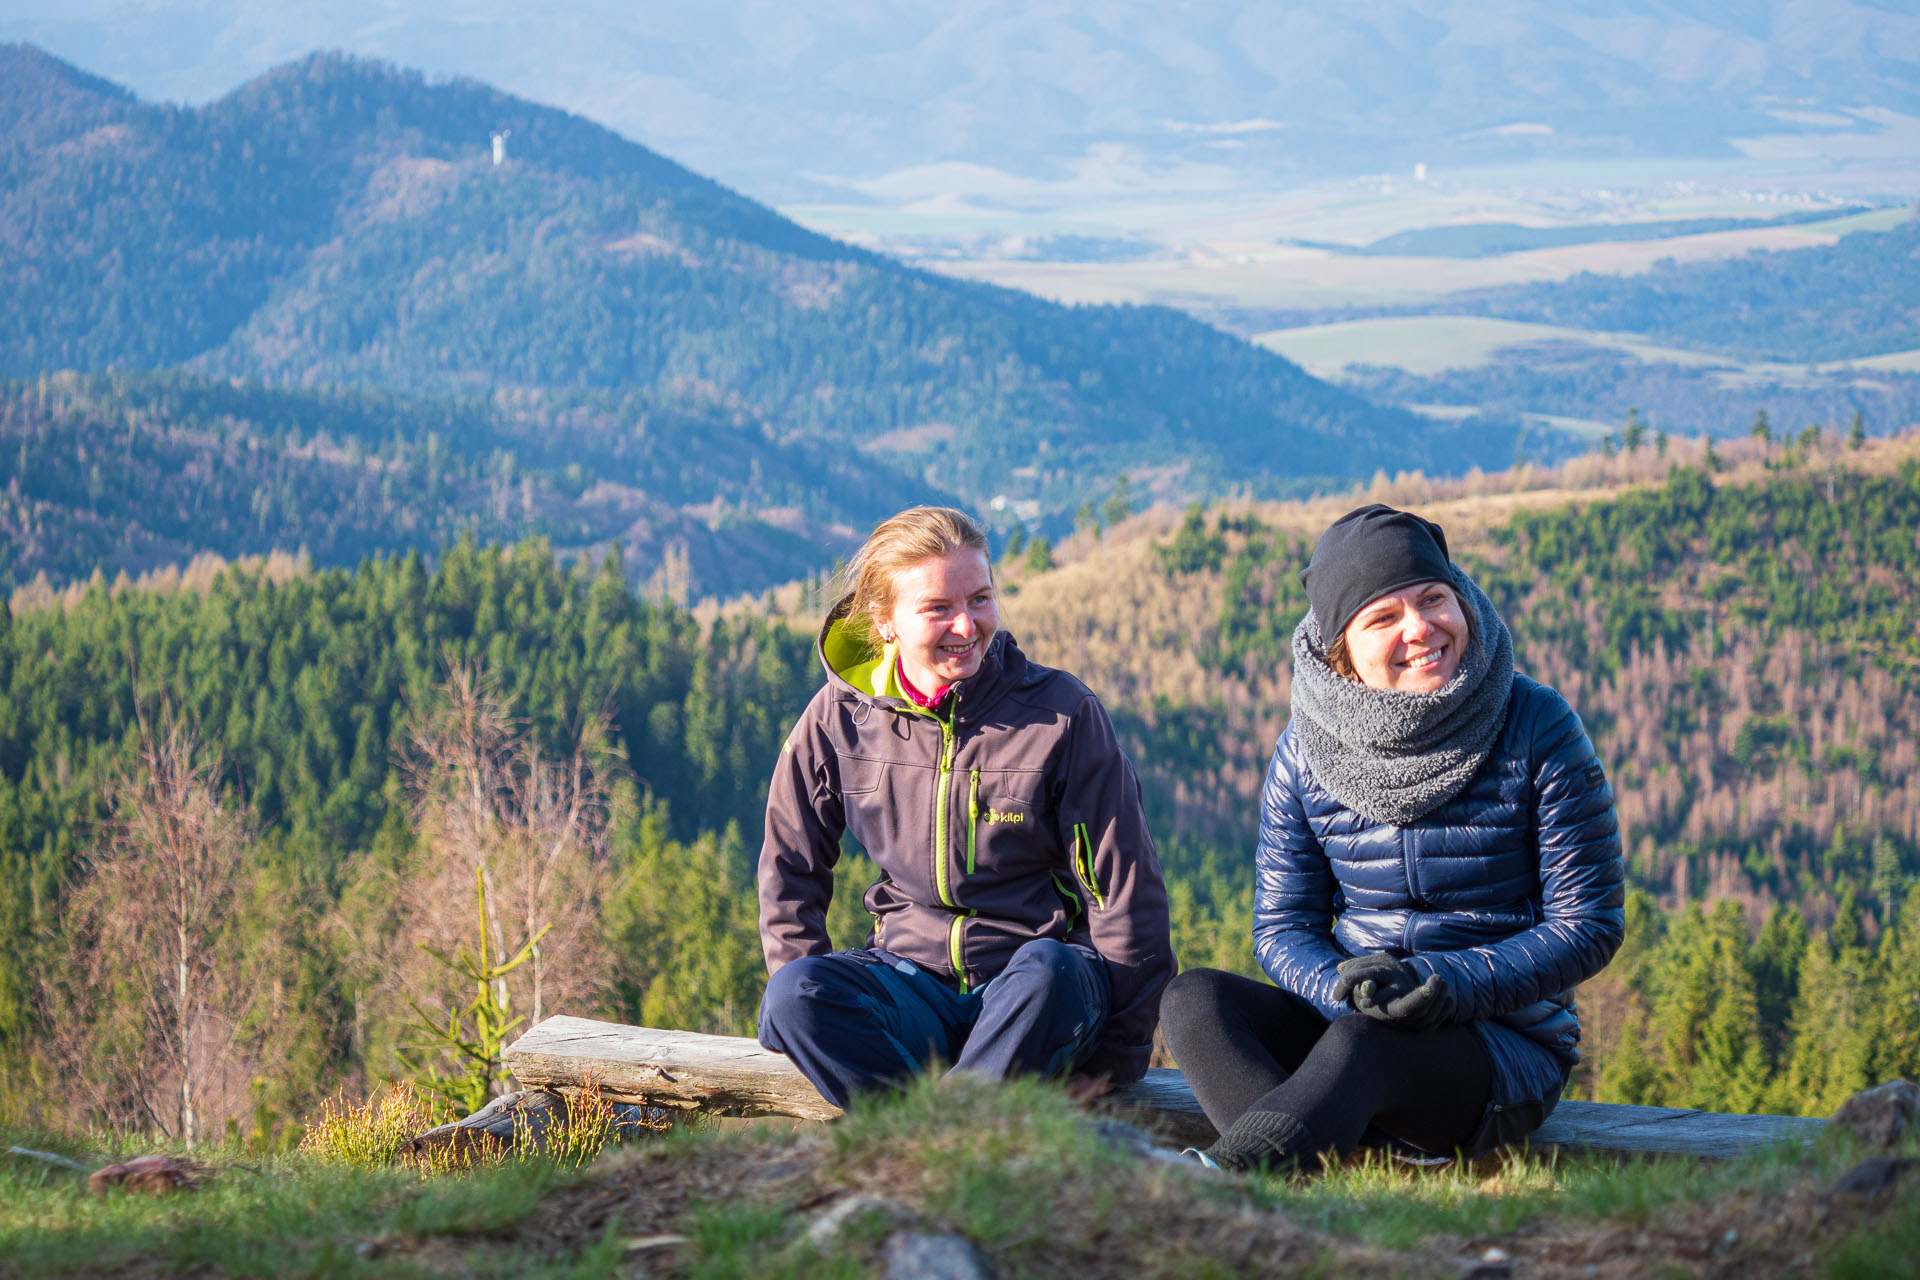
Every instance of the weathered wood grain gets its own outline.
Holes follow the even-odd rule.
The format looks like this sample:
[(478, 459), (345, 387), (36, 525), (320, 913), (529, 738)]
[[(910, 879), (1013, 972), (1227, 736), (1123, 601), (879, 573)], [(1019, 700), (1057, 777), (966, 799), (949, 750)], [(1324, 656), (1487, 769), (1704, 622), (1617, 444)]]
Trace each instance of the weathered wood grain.
[(1629, 1155), (1681, 1155), (1707, 1159), (1721, 1159), (1756, 1153), (1782, 1143), (1810, 1144), (1828, 1129), (1827, 1120), (1784, 1116), (1730, 1114), (1692, 1110), (1566, 1100), (1559, 1103), (1551, 1117), (1527, 1140), (1530, 1147)]
[[(543, 1020), (506, 1051), (505, 1064), (525, 1087), (567, 1092), (593, 1080), (609, 1100), (742, 1116), (779, 1115), (825, 1120), (841, 1114), (815, 1091), (784, 1056), (767, 1051), (751, 1039), (636, 1027), (565, 1016)], [(1755, 1153), (1780, 1143), (1809, 1143), (1828, 1128), (1825, 1120), (1772, 1116), (1731, 1115), (1692, 1110), (1565, 1101), (1529, 1140), (1530, 1147), (1624, 1155), (1678, 1155), (1711, 1159)], [(1179, 1070), (1153, 1069), (1140, 1082), (1119, 1088), (1100, 1102), (1099, 1107), (1184, 1145), (1209, 1143), (1215, 1134)]]
[(505, 1051), (504, 1063), (524, 1087), (563, 1091), (583, 1085), (591, 1077), (607, 1099), (731, 1115), (783, 1115), (828, 1120), (841, 1112), (824, 1100), (784, 1056), (767, 1051), (752, 1039), (637, 1027), (559, 1015), (540, 1022)]

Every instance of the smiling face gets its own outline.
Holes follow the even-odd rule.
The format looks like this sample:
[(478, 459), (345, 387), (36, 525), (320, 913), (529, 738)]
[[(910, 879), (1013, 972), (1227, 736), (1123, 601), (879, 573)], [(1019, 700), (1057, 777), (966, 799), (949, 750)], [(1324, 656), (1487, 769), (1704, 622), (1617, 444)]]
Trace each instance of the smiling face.
[(967, 547), (918, 562), (894, 574), (891, 609), (875, 613), (874, 621), (882, 639), (897, 642), (904, 674), (914, 687), (929, 696), (976, 673), (998, 625), (997, 606), (991, 572), (985, 554)]
[(1358, 611), (1343, 633), (1348, 657), (1359, 680), (1369, 687), (1402, 692), (1434, 692), (1445, 686), (1459, 668), (1470, 633), (1459, 597), (1450, 585), (1436, 581), (1419, 584), (1378, 597)]

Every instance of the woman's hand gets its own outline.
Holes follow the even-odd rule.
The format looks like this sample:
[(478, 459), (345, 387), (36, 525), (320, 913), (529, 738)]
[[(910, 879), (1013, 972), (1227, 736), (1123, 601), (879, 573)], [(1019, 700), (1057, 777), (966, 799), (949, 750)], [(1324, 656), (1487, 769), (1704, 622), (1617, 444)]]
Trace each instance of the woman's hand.
[(1086, 1102), (1110, 1093), (1114, 1087), (1111, 1081), (1106, 1078), (1074, 1074), (1067, 1078), (1065, 1085), (1068, 1096), (1076, 1102)]
[(1358, 1012), (1372, 1018), (1422, 1031), (1443, 1025), (1451, 1019), (1456, 1003), (1443, 978), (1434, 973), (1422, 983), (1411, 967), (1382, 951), (1346, 960), (1338, 966), (1333, 998), (1346, 1001)]
[(1410, 968), (1386, 952), (1380, 951), (1344, 960), (1336, 968), (1337, 979), (1331, 994), (1334, 1000), (1347, 1003), (1358, 1012), (1367, 1013), (1391, 1000), (1411, 994), (1420, 983)]

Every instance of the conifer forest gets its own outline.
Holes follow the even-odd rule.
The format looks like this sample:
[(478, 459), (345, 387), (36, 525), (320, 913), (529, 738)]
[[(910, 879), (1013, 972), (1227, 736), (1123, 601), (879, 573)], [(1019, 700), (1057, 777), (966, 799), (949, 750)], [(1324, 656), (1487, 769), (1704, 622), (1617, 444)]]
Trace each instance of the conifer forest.
[[(516, 1015), (579, 1010), (650, 1025), (749, 1033), (762, 980), (751, 875), (769, 763), (820, 676), (812, 635), (824, 597), (820, 581), (700, 613), (633, 590), (618, 559), (560, 559), (545, 540), (486, 545), (466, 536), (437, 554), (381, 553), (329, 570), (285, 558), (199, 566), (190, 574), (17, 593), (0, 640), (0, 1039), (10, 1109), (76, 1108), (123, 1124), (174, 1123), (158, 1093), (194, 1071), (204, 1124), (271, 1127), (333, 1089), (381, 1079), (417, 1053), (414, 1006), (451, 1009), (459, 994), (421, 945), (453, 949), (471, 932), (470, 868), (486, 867), (497, 955), (535, 946), (539, 961), (504, 977)], [(1822, 1115), (1863, 1085), (1920, 1072), (1920, 776), (1911, 729), (1920, 713), (1920, 455), (1907, 437), (1856, 449), (1817, 433), (1796, 443), (1652, 446), (1534, 478), (1560, 490), (1402, 478), (1380, 496), (1430, 503), (1458, 531), (1456, 552), (1512, 621), (1520, 667), (1562, 689), (1584, 718), (1617, 793), (1633, 887), (1624, 953), (1580, 994), (1589, 1025), (1576, 1094), (1603, 1100)], [(1010, 542), (1002, 559), (1005, 623), (1037, 657), (1081, 672), (1108, 701), (1141, 773), (1172, 894), (1181, 962), (1253, 970), (1250, 943), (1252, 798), (1287, 707), (1288, 639), (1306, 604), (1297, 580), (1319, 513), (1308, 504), (1194, 506), (1183, 515), (1133, 515), (1122, 499), (1061, 546)], [(184, 814), (201, 834), (196, 896), (169, 916), (169, 894), (128, 870), (153, 812)], [(191, 936), (195, 1026), (179, 1033), (146, 1016), (172, 935)], [(831, 920), (836, 941), (858, 943), (869, 864), (849, 847)]]
[[(1559, 690), (1583, 719), (1616, 794), (1630, 888), (1624, 950), (1578, 993), (1585, 1035), (1571, 1098), (1821, 1117), (1867, 1085), (1920, 1075), (1920, 233), (1896, 185), (1784, 195), (1715, 188), (1731, 143), (1655, 196), (1598, 177), (1625, 133), (1574, 137), (1591, 114), (1460, 131), (1459, 173), (1396, 138), (1379, 174), (1291, 175), (1286, 193), (1208, 187), (1234, 164), (1281, 166), (1303, 130), (1236, 106), (1115, 132), (1187, 158), (1160, 170), (1106, 145), (1052, 166), (1095, 192), (1157, 172), (1202, 186), (1044, 228), (971, 239), (938, 228), (973, 205), (897, 193), (991, 171), (930, 155), (863, 187), (795, 171), (781, 212), (581, 114), (345, 53), (311, 53), (198, 104), (142, 98), (28, 43), (0, 43), (0, 745), (0, 1127), (286, 1146), (323, 1106), (402, 1078), (461, 1108), (503, 1085), (500, 1045), (556, 1012), (690, 1031), (751, 1034), (765, 979), (754, 885), (769, 775), (790, 727), (822, 681), (815, 633), (866, 530), (910, 504), (956, 504), (990, 525), (1002, 623), (1037, 661), (1075, 673), (1100, 696), (1142, 781), (1182, 963), (1256, 973), (1251, 940), (1256, 800), (1290, 704), (1291, 635), (1308, 607), (1298, 575), (1330, 520), (1370, 499), (1430, 514), (1512, 627), (1519, 669)], [(1863, 129), (1887, 165), (1913, 116), (1780, 112), (1777, 85), (1737, 128)], [(846, 841), (829, 922), (836, 945), (862, 945), (873, 863)], [(1298, 334), (1400, 333), (1402, 362), (1280, 354)], [(1503, 175), (1563, 144), (1573, 193), (1470, 185), (1468, 161)], [(932, 209), (917, 241), (882, 224)], [(1064, 185), (1007, 179), (1031, 203)]]

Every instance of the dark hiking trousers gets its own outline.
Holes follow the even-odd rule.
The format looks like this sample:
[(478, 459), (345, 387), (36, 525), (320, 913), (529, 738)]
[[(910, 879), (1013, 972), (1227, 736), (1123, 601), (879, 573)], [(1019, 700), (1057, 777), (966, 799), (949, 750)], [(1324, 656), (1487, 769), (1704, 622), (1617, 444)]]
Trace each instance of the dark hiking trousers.
[(952, 1064), (952, 1071), (999, 1079), (1018, 1074), (1064, 1076), (1096, 1044), (1105, 1023), (1110, 991), (1105, 963), (1090, 948), (1043, 938), (1021, 945), (1001, 974), (971, 992), (961, 993), (950, 980), (886, 951), (859, 949), (791, 960), (771, 977), (760, 1008), (758, 1040), (764, 1047), (786, 1055), (826, 1099), (845, 1109), (853, 1095), (903, 1083), (936, 1060)]
[(1476, 1155), (1539, 1124), (1537, 1107), (1528, 1127), (1509, 1133), (1503, 1108), (1492, 1103), (1492, 1057), (1472, 1027), (1458, 1025), (1413, 1031), (1351, 1013), (1329, 1023), (1313, 1006), (1269, 984), (1213, 969), (1197, 969), (1182, 972), (1168, 987), (1161, 1010), (1167, 1041), (1205, 1113), (1224, 1135), (1250, 1112), (1289, 1117), (1303, 1126), (1296, 1157), (1329, 1150), (1344, 1156), (1360, 1145), (1389, 1145), (1392, 1138), (1424, 1153)]

